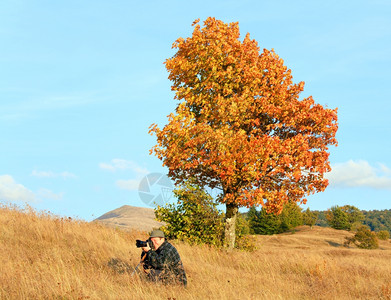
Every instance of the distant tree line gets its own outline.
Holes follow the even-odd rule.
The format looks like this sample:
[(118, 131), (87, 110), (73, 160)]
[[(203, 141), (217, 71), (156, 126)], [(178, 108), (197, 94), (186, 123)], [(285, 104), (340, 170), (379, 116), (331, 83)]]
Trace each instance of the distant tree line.
[[(384, 231), (388, 231), (391, 235), (391, 210), (376, 210), (368, 211), (362, 210), (361, 212), (363, 217), (360, 217), (362, 224), (368, 226), (371, 231), (377, 232)], [(333, 227), (328, 222), (327, 218), (327, 214), (329, 210), (336, 210), (337, 206), (326, 211), (313, 211), (319, 215), (315, 224), (315, 225), (323, 227)], [(342, 207), (338, 207), (340, 209)]]
[(282, 213), (278, 215), (268, 213), (262, 208), (258, 210), (252, 206), (249, 211), (245, 214), (249, 224), (251, 234), (259, 234), (263, 235), (283, 233), (291, 230), (298, 226), (303, 225), (329, 227), (340, 230), (356, 231), (364, 225), (371, 231), (377, 233), (380, 238), (389, 236), (391, 232), (391, 210), (373, 211), (362, 211), (355, 207), (350, 205), (340, 206), (334, 206), (326, 211), (311, 211), (308, 207), (305, 211), (295, 203), (289, 203), (284, 206)]
[(364, 219), (363, 224), (368, 226), (372, 229), (370, 230), (377, 232), (385, 230), (391, 233), (391, 210), (374, 210), (372, 211), (363, 211), (364, 217)]

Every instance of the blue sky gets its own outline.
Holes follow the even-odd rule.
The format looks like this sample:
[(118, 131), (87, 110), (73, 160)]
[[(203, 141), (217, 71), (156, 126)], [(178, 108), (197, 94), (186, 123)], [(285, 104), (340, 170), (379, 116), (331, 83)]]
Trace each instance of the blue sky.
[[(111, 1), (49, 1), (1, 0), (0, 8), (0, 201), (20, 205), (27, 203), (36, 209), (49, 211), (57, 215), (91, 220), (122, 205), (148, 206), (139, 194), (140, 184), (151, 173), (166, 174), (158, 158), (148, 154), (156, 139), (148, 134), (148, 127), (153, 123), (164, 125), (168, 115), (176, 106), (163, 62), (175, 53), (171, 46), (177, 38), (191, 36), (192, 22), (199, 17), (203, 21), (210, 16), (229, 22), (238, 21), (242, 38), (248, 32), (261, 48), (274, 49), (292, 71), (294, 82), (305, 81), (306, 85), (302, 97), (312, 95), (317, 103), (339, 109), (338, 147), (331, 147), (330, 159), (333, 169), (329, 175), (330, 185), (325, 192), (309, 197), (308, 206), (312, 209), (324, 210), (332, 206), (349, 204), (366, 210), (391, 208), (391, 95), (389, 83), (391, 62), (391, 1), (196, 1)], [(155, 184), (151, 194), (160, 192)]]

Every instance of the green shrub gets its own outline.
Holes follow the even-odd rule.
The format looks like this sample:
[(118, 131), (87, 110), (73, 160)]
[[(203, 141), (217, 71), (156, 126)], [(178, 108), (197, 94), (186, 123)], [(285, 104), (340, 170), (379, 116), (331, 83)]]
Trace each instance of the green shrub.
[[(351, 229), (349, 229), (353, 232), (357, 232), (359, 228), (363, 227), (361, 226), (366, 226), (364, 225), (360, 222), (355, 222), (351, 225)], [(370, 229), (369, 226), (368, 228)]]
[(363, 219), (364, 221), (364, 216), (362, 212), (357, 208), (350, 205), (346, 205), (341, 207), (335, 206), (331, 207), (326, 213), (327, 222), (332, 228), (340, 230), (351, 230), (358, 227), (362, 224)]
[(254, 237), (250, 235), (245, 235), (243, 236), (237, 237), (235, 241), (235, 248), (237, 248), (237, 249), (251, 252), (255, 251), (257, 249), (256, 245), (256, 241)]
[(246, 235), (250, 234), (250, 227), (249, 222), (242, 214), (238, 214), (236, 222), (236, 237), (239, 238)]
[(330, 226), (331, 227), (338, 230), (350, 230), (351, 226), (349, 222), (349, 218), (346, 212), (341, 209), (341, 208), (337, 206), (334, 206), (329, 209), (328, 210), (326, 214), (327, 221)]
[(362, 227), (358, 228), (356, 234), (352, 237), (347, 237), (345, 242), (345, 246), (349, 246), (351, 242), (359, 248), (366, 249), (375, 249), (379, 248), (378, 239), (375, 233), (370, 230), (367, 226), (360, 226)]
[[(177, 239), (188, 242), (190, 244), (206, 244), (220, 247), (223, 245), (224, 229), (224, 213), (217, 209), (217, 205), (209, 194), (200, 187), (190, 181), (173, 191), (178, 201), (174, 204), (167, 204), (164, 206), (158, 206), (155, 210), (155, 216), (158, 221), (167, 223), (160, 228), (168, 238)], [(252, 251), (256, 250), (254, 237), (249, 236), (250, 228), (248, 220), (239, 213), (236, 222), (236, 238), (235, 247), (241, 250)]]
[(239, 249), (240, 250), (249, 251), (251, 252), (256, 250), (257, 249), (255, 244), (256, 244), (254, 237), (250, 236), (250, 229), (249, 222), (244, 216), (240, 214), (237, 216), (236, 225), (236, 231), (235, 248)]
[(376, 233), (378, 239), (383, 240), (388, 240), (390, 238), (390, 234), (389, 231), (385, 230), (382, 230)]
[(192, 244), (206, 244), (218, 246), (222, 246), (222, 240), (224, 229), (224, 224), (223, 222), (224, 214), (217, 209), (217, 205), (213, 201), (212, 197), (199, 186), (187, 183), (173, 191), (178, 200), (176, 204), (168, 204), (164, 207), (158, 206), (155, 210), (155, 216), (158, 221), (162, 221), (167, 224), (160, 228), (169, 238), (182, 240)]
[(347, 214), (348, 218), (348, 221), (351, 227), (355, 224), (360, 223), (358, 224), (362, 224), (364, 219), (365, 218), (363, 213), (356, 207), (351, 205), (345, 205), (340, 208)]
[(287, 202), (283, 207), (283, 209), (279, 217), (281, 221), (281, 227), (280, 231), (285, 232), (295, 228), (298, 226), (303, 225), (303, 221), (302, 210), (299, 205), (295, 202)]
[(294, 228), (303, 224), (303, 219), (301, 209), (297, 203), (286, 203), (283, 208), (281, 214), (268, 213), (262, 206), (261, 211), (257, 211), (255, 207), (251, 207), (247, 215), (248, 220), (251, 234), (269, 235), (276, 234), (288, 231), (294, 229)]
[(303, 217), (303, 224), (306, 225), (310, 226), (311, 228), (315, 225), (318, 219), (319, 212), (311, 211), (308, 207), (307, 210), (303, 212), (302, 219)]

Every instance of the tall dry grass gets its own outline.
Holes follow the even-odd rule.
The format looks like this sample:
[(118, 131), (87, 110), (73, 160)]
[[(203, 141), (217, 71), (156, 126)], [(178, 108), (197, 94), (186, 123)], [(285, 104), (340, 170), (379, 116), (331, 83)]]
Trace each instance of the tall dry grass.
[(190, 246), (183, 243), (172, 241), (181, 255), (188, 277), (188, 287), (166, 286), (149, 283), (137, 275), (132, 277), (128, 273), (120, 274), (108, 266), (108, 261), (113, 257), (129, 263), (133, 269), (138, 263), (140, 250), (135, 247), (135, 238), (147, 238), (145, 233), (131, 232), (105, 227), (99, 224), (61, 218), (27, 209), (23, 211), (8, 206), (0, 208), (0, 251), (1, 255), (0, 292), (0, 299), (264, 299), (391, 299), (391, 246), (389, 241), (381, 242), (381, 250), (364, 250), (342, 247), (344, 237), (351, 233), (322, 228), (311, 229), (307, 227), (298, 228), (295, 234), (288, 234), (272, 236), (260, 236), (257, 241), (259, 249), (252, 253), (239, 251), (228, 252), (203, 246)]

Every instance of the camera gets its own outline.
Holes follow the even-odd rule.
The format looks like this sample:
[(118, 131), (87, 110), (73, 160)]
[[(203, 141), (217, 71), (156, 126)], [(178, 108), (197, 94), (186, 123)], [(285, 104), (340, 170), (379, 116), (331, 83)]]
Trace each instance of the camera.
[(138, 248), (145, 247), (149, 246), (152, 250), (153, 248), (153, 244), (151, 240), (152, 239), (149, 239), (145, 241), (140, 240), (136, 240), (136, 247)]

